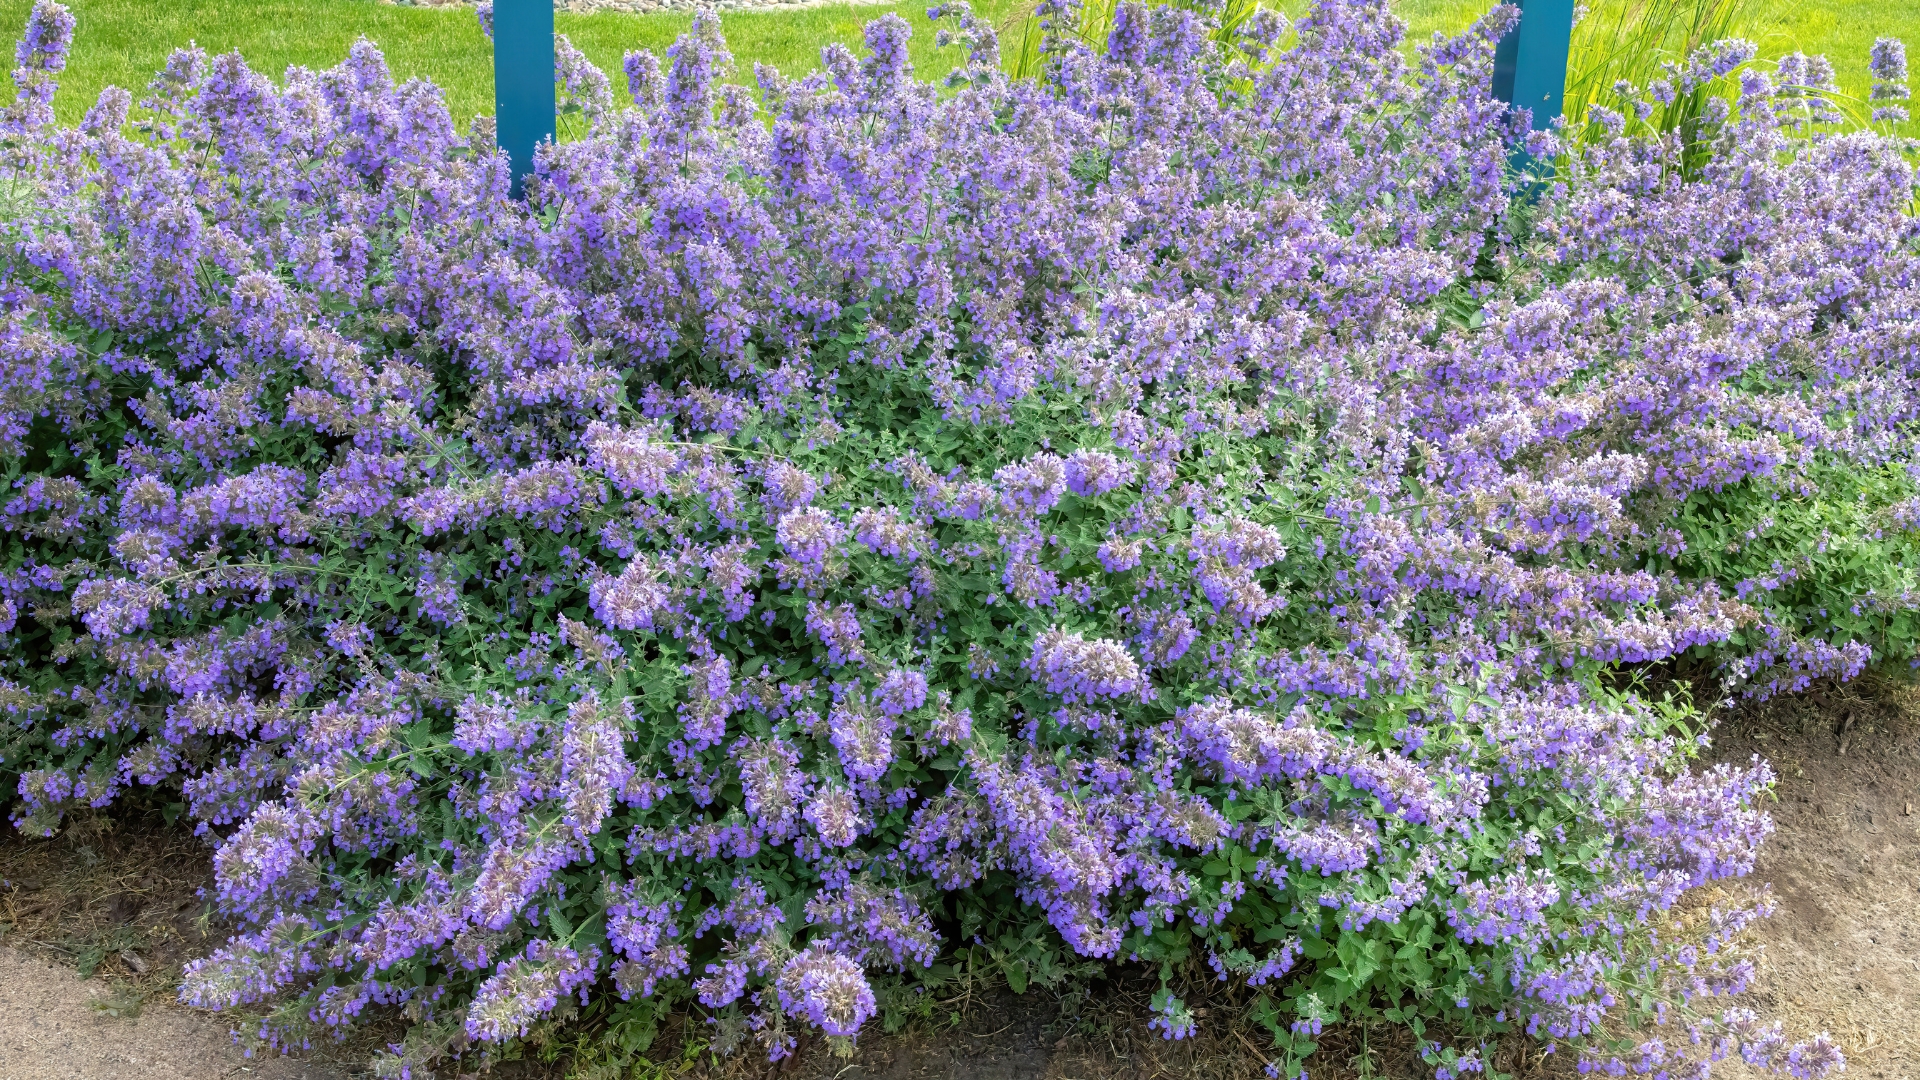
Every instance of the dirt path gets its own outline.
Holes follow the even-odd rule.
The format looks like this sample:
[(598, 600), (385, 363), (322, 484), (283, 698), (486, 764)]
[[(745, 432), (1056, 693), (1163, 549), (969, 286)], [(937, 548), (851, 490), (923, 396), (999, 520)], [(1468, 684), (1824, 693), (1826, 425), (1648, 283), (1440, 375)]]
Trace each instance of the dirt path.
[(82, 981), (70, 968), (9, 949), (0, 949), (0, 1077), (10, 1080), (223, 1080), (246, 1077), (261, 1080), (345, 1080), (346, 1073), (273, 1056), (248, 1061), (228, 1036), (226, 1026), (209, 1017), (161, 1004), (149, 1004), (134, 1018), (116, 1017), (94, 1005), (113, 989), (102, 981)]

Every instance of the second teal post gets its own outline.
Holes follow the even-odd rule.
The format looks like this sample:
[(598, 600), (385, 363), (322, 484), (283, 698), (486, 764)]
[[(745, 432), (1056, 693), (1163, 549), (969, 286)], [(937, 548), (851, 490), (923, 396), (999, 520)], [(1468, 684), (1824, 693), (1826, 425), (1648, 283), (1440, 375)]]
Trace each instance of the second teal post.
[(523, 197), (525, 178), (532, 172), (535, 147), (554, 136), (556, 128), (554, 0), (495, 0), (493, 11), (497, 138), (511, 163), (511, 194), (515, 199)]
[[(1574, 0), (1509, 0), (1522, 10), (1519, 21), (1497, 45), (1492, 89), (1496, 97), (1510, 103), (1514, 108), (1531, 110), (1531, 125), (1534, 130), (1547, 130), (1564, 109), (1571, 36), (1574, 19)], [(1522, 151), (1516, 151), (1513, 162), (1518, 170), (1531, 171), (1531, 159)]]

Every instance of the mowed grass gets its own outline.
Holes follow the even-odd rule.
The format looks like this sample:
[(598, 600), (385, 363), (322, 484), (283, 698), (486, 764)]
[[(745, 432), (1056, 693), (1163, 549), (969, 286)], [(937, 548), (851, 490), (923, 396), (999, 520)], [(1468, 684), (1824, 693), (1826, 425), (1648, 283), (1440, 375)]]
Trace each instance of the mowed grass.
[[(54, 104), (62, 122), (76, 122), (107, 85), (143, 89), (174, 48), (193, 42), (212, 54), (239, 50), (254, 69), (279, 77), (291, 64), (318, 69), (338, 64), (356, 38), (364, 35), (378, 44), (396, 78), (426, 77), (444, 89), (452, 115), (461, 120), (493, 111), (492, 52), (471, 9), (398, 7), (371, 0), (63, 0), (77, 17), (75, 48)], [(820, 48), (834, 40), (859, 49), (864, 23), (893, 11), (915, 26), (910, 48), (921, 74), (942, 75), (963, 58), (961, 49), (936, 50), (926, 2), (879, 5), (828, 5), (775, 12), (743, 12), (724, 15), (723, 28), (739, 68), (734, 78), (750, 82), (754, 62), (769, 64), (792, 77), (820, 67)], [(646, 47), (660, 54), (691, 24), (690, 13), (636, 14), (557, 15), (557, 29), (614, 78), (616, 91), (625, 94), (621, 60), (627, 50)], [(0, 0), (0, 37), (15, 42), (32, 7), (32, 0)], [(976, 10), (995, 15), (1011, 7), (1007, 0), (975, 4)]]
[[(1865, 100), (1872, 81), (1868, 68), (1868, 51), (1877, 37), (1895, 37), (1904, 40), (1915, 76), (1920, 76), (1920, 0), (1828, 0), (1822, 3), (1778, 3), (1768, 15), (1766, 23), (1753, 34), (1764, 55), (1777, 56), (1797, 49), (1810, 54), (1823, 53), (1833, 62), (1842, 91)], [(1903, 128), (1906, 135), (1920, 136), (1920, 123), (1910, 123)], [(1920, 101), (1909, 102), (1909, 110), (1920, 117)], [(1915, 77), (1912, 84), (1920, 89), (1920, 77)]]
[[(396, 77), (426, 77), (444, 88), (452, 114), (460, 120), (492, 111), (491, 51), (471, 10), (396, 7), (370, 0), (64, 0), (79, 19), (75, 50), (55, 104), (62, 121), (75, 122), (108, 84), (141, 90), (174, 48), (193, 41), (210, 52), (240, 51), (255, 69), (278, 76), (291, 64), (319, 68), (335, 65), (362, 34), (378, 43)], [(961, 59), (957, 48), (936, 51), (924, 1), (881, 5), (833, 5), (774, 12), (742, 12), (723, 15), (723, 28), (739, 66), (736, 79), (749, 80), (753, 62), (768, 63), (791, 77), (816, 69), (821, 47), (834, 40), (859, 49), (861, 26), (885, 13), (899, 13), (916, 29), (910, 49), (923, 76), (941, 76)], [(1866, 53), (1876, 36), (1904, 37), (1920, 66), (1920, 0), (1828, 0), (1822, 4), (1773, 0), (1746, 31), (1770, 57), (1797, 50), (1830, 56), (1844, 92), (1864, 98), (1870, 84)], [(626, 50), (642, 46), (660, 53), (690, 24), (690, 14), (632, 14), (558, 15), (557, 27), (623, 87), (620, 64)], [(1434, 32), (1458, 32), (1490, 7), (1492, 0), (1404, 0), (1396, 6), (1409, 25), (1409, 43), (1424, 41)], [(33, 0), (0, 0), (0, 38), (16, 41)], [(1024, 0), (975, 0), (976, 9), (1002, 22), (1019, 10)], [(1281, 0), (1279, 6), (1293, 16), (1306, 10), (1307, 0)]]

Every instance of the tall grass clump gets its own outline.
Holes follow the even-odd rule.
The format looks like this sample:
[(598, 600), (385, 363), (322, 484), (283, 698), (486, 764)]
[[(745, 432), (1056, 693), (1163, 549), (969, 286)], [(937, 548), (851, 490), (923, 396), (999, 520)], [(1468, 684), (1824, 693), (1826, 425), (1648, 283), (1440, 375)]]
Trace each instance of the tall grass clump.
[[(1059, 52), (1099, 54), (1107, 49), (1123, 0), (1044, 0), (1035, 4), (1015, 7), (1003, 20), (995, 35), (1011, 33), (1015, 46), (1003, 65), (1010, 76), (1016, 79), (1043, 79), (1048, 76), (1049, 62)], [(1242, 25), (1262, 10), (1258, 0), (1222, 0), (1216, 5), (1197, 0), (1172, 0), (1170, 6), (1196, 11), (1207, 15), (1210, 40), (1231, 47)]]
[(1905, 46), (1896, 39), (1881, 39), (1868, 57), (1873, 86), (1865, 99), (1841, 92), (1830, 58), (1793, 51), (1773, 60), (1760, 60), (1751, 39), (1764, 36), (1776, 13), (1757, 0), (1688, 0), (1676, 3), (1610, 0), (1578, 10), (1571, 42), (1565, 113), (1575, 140), (1601, 142), (1622, 131), (1667, 138), (1677, 147), (1670, 166), (1697, 177), (1742, 95), (1739, 73), (1753, 68), (1767, 73), (1772, 83), (1772, 112), (1783, 128), (1799, 136), (1869, 127), (1890, 134), (1907, 119), (1904, 108), (1886, 103), (1906, 100)]
[[(1705, 157), (1715, 121), (1709, 102), (1726, 96), (1721, 76), (1753, 55), (1730, 44), (1737, 38), (1750, 35), (1765, 6), (1755, 0), (1603, 0), (1578, 9), (1571, 37), (1564, 113), (1576, 126), (1585, 122), (1596, 104), (1635, 121), (1646, 130), (1678, 139), (1682, 147), (1680, 166), (1696, 176)], [(1607, 137), (1602, 128), (1583, 128), (1594, 140)]]
[[(1699, 1076), (1730, 1054), (1789, 1076), (1825, 1076), (1843, 1063), (1825, 1035), (1800, 1043), (1724, 1002), (1752, 977), (1734, 945), (1766, 900), (1734, 888), (1677, 911), (1694, 889), (1747, 874), (1769, 830), (1766, 762), (1700, 767), (1701, 714), (1621, 688), (1631, 668), (1691, 663), (1731, 693), (1772, 694), (1912, 656), (1920, 517), (1920, 242), (1904, 145), (1871, 131), (1794, 131), (1799, 100), (1751, 70), (1694, 169), (1671, 169), (1672, 140), (1617, 128), (1575, 144), (1525, 129), (1488, 91), (1508, 7), (1408, 58), (1381, 0), (1326, 0), (1294, 27), (1272, 12), (1117, 5), (1103, 42), (1064, 14), (1043, 36), (1044, 80), (1009, 79), (992, 28), (959, 3), (934, 13), (966, 60), (943, 91), (914, 77), (901, 18), (871, 23), (864, 56), (829, 46), (821, 73), (736, 87), (716, 19), (702, 16), (665, 54), (628, 53), (621, 92), (564, 42), (556, 76), (578, 137), (543, 149), (522, 203), (484, 123), (462, 138), (435, 86), (395, 80), (364, 40), (340, 67), (268, 80), (235, 56), (182, 49), (143, 91), (108, 90), (74, 129), (51, 119), (74, 20), (42, 0), (17, 53), (17, 99), (0, 117), (0, 710), (13, 822), (36, 836), (135, 792), (167, 801), (213, 850), (212, 900), (232, 937), (186, 971), (181, 995), (287, 1047), (344, 1033), (374, 1015), (407, 1023), (381, 1074), (484, 1065), (533, 1032), (588, 1015), (637, 1047), (667, 1009), (697, 1013), (716, 1051), (788, 1056), (809, 1032), (840, 1045), (910, 1013), (958, 956), (1017, 989), (1122, 964), (1161, 978), (1154, 1026), (1181, 1039), (1203, 1020), (1174, 990), (1196, 971), (1243, 989), (1280, 1075), (1303, 1075), (1324, 1025), (1358, 1017), (1405, 1025), (1440, 1079), (1486, 1070), (1499, 1041), (1532, 1039), (1610, 1075)], [(1564, 161), (1553, 186), (1510, 200), (1511, 155)]]

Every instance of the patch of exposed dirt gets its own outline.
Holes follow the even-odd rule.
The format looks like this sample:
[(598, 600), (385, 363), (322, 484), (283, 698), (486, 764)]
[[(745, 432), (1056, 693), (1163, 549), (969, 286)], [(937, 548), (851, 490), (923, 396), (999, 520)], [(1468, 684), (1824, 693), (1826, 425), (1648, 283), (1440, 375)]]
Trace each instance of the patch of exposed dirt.
[(246, 1058), (227, 1033), (226, 1026), (183, 1009), (152, 1003), (140, 1009), (140, 995), (127, 984), (100, 977), (84, 982), (69, 965), (0, 948), (0, 1076), (10, 1080), (319, 1080), (346, 1080), (347, 1074), (323, 1065), (276, 1057)]
[[(1779, 776), (1774, 835), (1763, 854), (1757, 877), (1772, 884), (1779, 910), (1756, 931), (1763, 950), (1759, 983), (1744, 1003), (1798, 1035), (1826, 1029), (1840, 1042), (1848, 1058), (1848, 1078), (1904, 1080), (1920, 1077), (1920, 687), (1882, 682), (1818, 691), (1741, 710), (1716, 732), (1714, 758), (1742, 762), (1757, 753), (1771, 762)], [(1741, 1080), (1758, 1074), (1735, 1062), (1723, 1074)]]
[(211, 950), (221, 935), (206, 921), (202, 890), (211, 883), (210, 853), (206, 845), (183, 829), (167, 828), (158, 814), (135, 811), (115, 818), (99, 814), (73, 821), (56, 840), (34, 840), (13, 835), (0, 845), (0, 944), (63, 960), (82, 974), (123, 980), (146, 993), (172, 988), (185, 961)]

